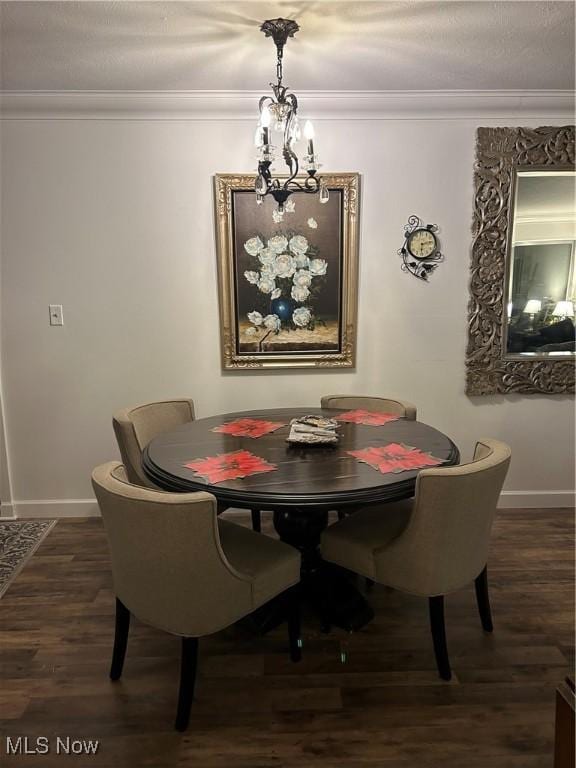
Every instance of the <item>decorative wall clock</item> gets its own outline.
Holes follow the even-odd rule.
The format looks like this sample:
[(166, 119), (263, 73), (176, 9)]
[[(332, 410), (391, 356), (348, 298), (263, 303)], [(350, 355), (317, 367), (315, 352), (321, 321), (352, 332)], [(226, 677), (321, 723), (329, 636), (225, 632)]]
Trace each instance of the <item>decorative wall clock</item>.
[(405, 240), (398, 254), (403, 258), (402, 270), (410, 273), (419, 279), (427, 281), (429, 276), (437, 267), (444, 257), (440, 251), (437, 235), (438, 227), (434, 224), (426, 224), (418, 217), (412, 214), (404, 228)]

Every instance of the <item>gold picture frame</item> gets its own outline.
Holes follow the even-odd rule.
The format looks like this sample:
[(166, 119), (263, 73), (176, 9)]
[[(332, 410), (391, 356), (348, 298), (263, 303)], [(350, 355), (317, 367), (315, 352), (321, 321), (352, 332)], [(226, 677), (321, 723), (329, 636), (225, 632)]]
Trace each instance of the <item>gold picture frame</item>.
[(323, 174), (323, 182), (330, 192), (328, 203), (321, 205), (318, 196), (297, 191), (292, 194), (281, 217), (273, 198), (267, 195), (259, 206), (254, 192), (255, 174), (216, 174), (215, 179), (215, 206), (222, 363), (223, 370), (306, 368), (355, 368), (358, 281), (359, 173)]

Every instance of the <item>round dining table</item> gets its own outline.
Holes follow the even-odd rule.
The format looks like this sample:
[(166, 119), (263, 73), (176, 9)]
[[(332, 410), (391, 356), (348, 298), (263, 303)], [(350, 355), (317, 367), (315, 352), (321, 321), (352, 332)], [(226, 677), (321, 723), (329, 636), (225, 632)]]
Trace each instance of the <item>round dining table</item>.
[[(219, 511), (231, 508), (272, 511), (275, 528), (281, 540), (299, 549), (302, 556), (302, 595), (314, 605), (324, 627), (335, 625), (350, 630), (358, 629), (370, 620), (373, 614), (368, 603), (342, 569), (323, 563), (319, 551), (320, 535), (327, 525), (329, 511), (352, 512), (364, 507), (378, 505), (385, 516), (387, 503), (413, 497), (418, 470), (383, 473), (348, 452), (397, 443), (416, 448), (435, 457), (443, 466), (459, 463), (459, 450), (451, 439), (436, 429), (420, 422), (401, 418), (379, 426), (339, 421), (337, 445), (301, 445), (287, 442), (291, 419), (313, 414), (337, 419), (344, 411), (301, 408), (263, 409), (218, 415), (189, 422), (156, 436), (143, 451), (143, 467), (148, 477), (158, 486), (166, 490), (182, 492), (205, 491), (216, 496)], [(225, 454), (246, 451), (275, 469), (233, 479), (225, 479), (225, 473), (209, 479), (209, 472), (203, 476), (186, 465), (206, 459), (215, 460)], [(281, 426), (259, 437), (239, 436), (218, 430), (239, 419), (263, 420)]]

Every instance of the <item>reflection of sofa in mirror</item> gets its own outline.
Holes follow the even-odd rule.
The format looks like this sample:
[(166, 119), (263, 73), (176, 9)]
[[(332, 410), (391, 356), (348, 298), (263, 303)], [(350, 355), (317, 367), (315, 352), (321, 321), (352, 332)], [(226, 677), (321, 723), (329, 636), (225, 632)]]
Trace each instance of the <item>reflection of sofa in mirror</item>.
[(551, 324), (533, 328), (519, 320), (517, 325), (510, 323), (509, 327), (507, 352), (512, 353), (535, 352), (542, 353), (559, 352), (563, 351), (572, 352), (576, 351), (576, 339), (574, 323), (568, 318)]

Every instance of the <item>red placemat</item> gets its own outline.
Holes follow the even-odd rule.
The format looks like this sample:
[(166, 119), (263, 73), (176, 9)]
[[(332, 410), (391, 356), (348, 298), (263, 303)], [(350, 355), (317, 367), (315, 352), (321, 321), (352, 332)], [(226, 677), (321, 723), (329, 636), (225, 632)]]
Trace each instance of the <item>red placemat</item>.
[(348, 422), (373, 426), (380, 426), (399, 419), (403, 417), (390, 413), (373, 412), (365, 410), (359, 409), (346, 412), (336, 417), (338, 421)]
[(258, 438), (262, 436), (275, 431), (286, 424), (282, 423), (250, 418), (240, 418), (213, 428), (213, 432), (228, 434), (235, 436)]
[(217, 483), (226, 480), (242, 478), (259, 473), (269, 472), (277, 469), (276, 465), (270, 463), (246, 450), (240, 450), (202, 459), (197, 459), (187, 463), (184, 466), (194, 471), (196, 475), (203, 477), (210, 483)]
[(441, 465), (443, 461), (419, 449), (399, 443), (392, 443), (387, 445), (378, 447), (372, 447), (347, 452), (358, 460), (369, 465), (382, 473), (396, 473), (428, 467)]

